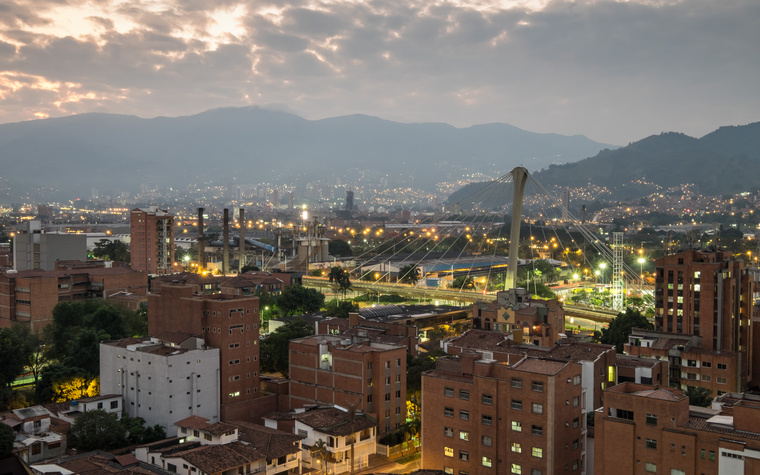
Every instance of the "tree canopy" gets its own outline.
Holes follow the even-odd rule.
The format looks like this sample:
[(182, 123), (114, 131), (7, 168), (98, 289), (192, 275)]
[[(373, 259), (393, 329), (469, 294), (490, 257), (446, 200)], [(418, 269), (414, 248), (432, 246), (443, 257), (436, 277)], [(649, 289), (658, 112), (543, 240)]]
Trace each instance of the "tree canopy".
[(473, 277), (467, 276), (459, 276), (454, 279), (451, 285), (451, 289), (464, 290), (474, 290), (475, 286)]
[(653, 325), (639, 311), (628, 307), (624, 313), (621, 313), (610, 322), (608, 328), (602, 328), (601, 343), (615, 345), (617, 352), (622, 353), (624, 344), (628, 342), (628, 337), (634, 327), (649, 330), (653, 329)]
[(130, 255), (129, 250), (126, 244), (119, 240), (100, 239), (99, 241), (95, 243), (95, 247), (93, 251), (93, 256), (100, 259), (104, 259), (116, 261), (130, 262)]
[(400, 267), (398, 275), (401, 281), (415, 286), (419, 279), (419, 267), (415, 264), (410, 264)]
[(342, 292), (345, 299), (346, 292), (351, 288), (351, 284), (348, 272), (347, 270), (339, 266), (335, 266), (331, 268), (328, 278), (331, 283), (335, 283), (338, 287), (338, 291)]
[(12, 454), (13, 445), (15, 441), (15, 433), (13, 429), (9, 426), (5, 424), (0, 424), (0, 460)]
[(330, 255), (337, 257), (347, 257), (352, 255), (352, 251), (350, 245), (346, 241), (339, 239), (332, 239), (328, 244), (328, 251)]
[(94, 410), (85, 412), (79, 415), (72, 426), (69, 434), (74, 446), (83, 451), (98, 450), (109, 450), (125, 446), (127, 442), (126, 438), (127, 434), (127, 429), (117, 419), (117, 415), (101, 410)]
[(277, 298), (277, 306), (285, 316), (289, 316), (299, 314), (316, 312), (320, 310), (324, 304), (325, 299), (324, 294), (314, 289), (304, 287), (300, 285), (291, 285), (284, 288), (280, 295)]
[(314, 330), (312, 326), (303, 320), (299, 318), (280, 327), (275, 331), (271, 333), (261, 342), (260, 351), (261, 370), (264, 372), (280, 372), (287, 378), (289, 366), (289, 353), (288, 342), (293, 339), (308, 336), (314, 334)]
[(359, 305), (351, 300), (338, 301), (336, 298), (327, 302), (323, 316), (328, 317), (348, 318), (349, 313), (359, 311)]

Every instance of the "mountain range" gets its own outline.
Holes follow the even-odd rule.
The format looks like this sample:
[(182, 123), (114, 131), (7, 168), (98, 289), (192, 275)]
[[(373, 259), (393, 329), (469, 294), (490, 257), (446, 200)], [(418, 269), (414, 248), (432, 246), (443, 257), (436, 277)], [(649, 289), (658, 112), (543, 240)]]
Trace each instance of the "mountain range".
[(442, 123), (399, 123), (363, 115), (353, 115), (310, 121), (293, 114), (254, 107), (215, 109), (191, 116), (143, 119), (135, 116), (94, 113), (0, 125), (0, 164), (6, 199), (35, 190), (61, 196), (89, 196), (91, 189), (114, 195), (122, 191), (132, 192), (144, 185), (154, 189), (185, 186), (200, 183), (223, 185), (266, 183), (304, 185), (308, 183), (377, 186), (381, 181), (389, 187), (413, 187), (433, 191), (437, 182), (458, 181), (465, 176), (480, 173), (495, 177), (521, 164), (533, 171), (557, 164), (577, 161), (612, 146), (595, 142), (583, 136), (532, 133), (506, 124), (497, 123), (458, 128)]
[[(680, 133), (670, 132), (651, 136), (617, 149), (605, 149), (592, 157), (572, 163), (554, 164), (532, 174), (536, 181), (547, 188), (562, 187), (587, 187), (592, 184), (609, 191), (608, 199), (621, 200), (631, 200), (686, 184), (692, 185), (695, 191), (704, 195), (715, 195), (757, 191), (760, 187), (757, 177), (760, 176), (760, 121), (746, 125), (722, 127), (700, 138), (694, 138)], [(449, 202), (457, 202), (489, 186), (489, 182), (471, 184), (450, 195)], [(492, 207), (504, 203), (491, 203)]]

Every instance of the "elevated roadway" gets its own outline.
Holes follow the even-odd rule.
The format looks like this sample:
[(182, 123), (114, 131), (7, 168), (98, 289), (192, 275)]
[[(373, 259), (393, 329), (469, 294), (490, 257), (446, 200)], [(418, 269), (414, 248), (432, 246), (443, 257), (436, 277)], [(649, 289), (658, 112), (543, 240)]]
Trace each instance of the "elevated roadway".
[[(496, 293), (488, 293), (469, 291), (461, 291), (449, 289), (429, 288), (399, 283), (352, 281), (351, 292), (366, 292), (372, 294), (396, 294), (406, 297), (424, 299), (435, 299), (471, 303), (479, 301), (492, 302), (496, 301)], [(563, 303), (563, 307), (567, 317), (577, 317), (601, 323), (608, 323), (620, 313), (611, 309)], [(303, 279), (303, 286), (334, 292), (338, 287), (334, 284), (330, 283), (328, 278), (322, 277), (305, 277)]]

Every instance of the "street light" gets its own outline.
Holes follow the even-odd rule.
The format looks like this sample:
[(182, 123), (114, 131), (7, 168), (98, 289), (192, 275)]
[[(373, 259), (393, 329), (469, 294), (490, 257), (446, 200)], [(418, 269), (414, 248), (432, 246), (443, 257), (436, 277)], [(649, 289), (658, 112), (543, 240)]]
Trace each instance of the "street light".
[(645, 262), (645, 258), (641, 257), (639, 259), (638, 257), (638, 262), (640, 265), (640, 276), (642, 280), (643, 278), (643, 263)]

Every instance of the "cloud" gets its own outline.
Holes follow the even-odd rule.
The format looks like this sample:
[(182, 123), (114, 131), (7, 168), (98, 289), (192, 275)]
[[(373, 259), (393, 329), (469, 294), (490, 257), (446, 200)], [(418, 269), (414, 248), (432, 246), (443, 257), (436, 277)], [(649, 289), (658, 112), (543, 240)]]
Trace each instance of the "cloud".
[[(501, 120), (534, 131), (586, 134), (598, 140), (623, 143), (665, 130), (679, 130), (694, 134), (706, 133), (720, 125), (756, 121), (760, 103), (753, 80), (760, 72), (759, 4), (751, 0), (706, 1), (548, 1), (533, 9), (526, 3), (471, 0), (467, 2), (390, 1), (250, 2), (197, 0), (167, 3), (58, 1), (54, 0), (15, 1), (0, 7), (0, 69), (6, 76), (36, 78), (51, 83), (79, 85), (42, 92), (27, 81), (2, 90), (0, 120), (23, 120), (44, 114), (56, 116), (95, 110), (146, 116), (186, 114), (217, 106), (280, 103), (312, 119), (359, 112), (405, 121), (444, 121), (460, 126)], [(65, 30), (58, 14), (80, 10), (87, 13)]]

